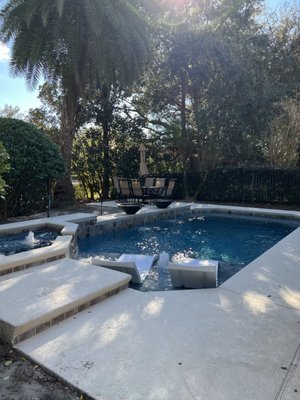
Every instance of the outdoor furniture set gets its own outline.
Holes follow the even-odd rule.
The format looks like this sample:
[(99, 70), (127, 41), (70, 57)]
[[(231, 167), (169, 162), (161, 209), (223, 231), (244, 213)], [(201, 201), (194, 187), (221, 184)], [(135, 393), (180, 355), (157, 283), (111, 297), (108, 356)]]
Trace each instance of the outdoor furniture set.
[(142, 204), (154, 204), (160, 208), (167, 208), (171, 203), (171, 199), (173, 195), (176, 181), (176, 179), (172, 178), (146, 177), (139, 179), (130, 179), (114, 177), (113, 180), (115, 191), (117, 196), (120, 201), (120, 206), (127, 214), (133, 214), (139, 210), (142, 206)]

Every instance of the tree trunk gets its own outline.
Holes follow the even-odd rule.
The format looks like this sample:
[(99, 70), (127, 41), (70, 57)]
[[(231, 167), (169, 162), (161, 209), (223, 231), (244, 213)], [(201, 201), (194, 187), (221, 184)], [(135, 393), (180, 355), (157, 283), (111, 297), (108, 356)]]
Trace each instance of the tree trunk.
[(75, 193), (71, 179), (71, 161), (72, 155), (73, 135), (73, 131), (67, 130), (69, 131), (62, 132), (63, 140), (63, 145), (61, 146), (61, 150), (62, 156), (65, 162), (66, 170), (64, 176), (59, 179), (56, 184), (54, 192), (54, 199), (55, 205), (58, 205), (74, 201), (75, 197)]
[(103, 176), (102, 183), (103, 185), (102, 198), (106, 199), (109, 197), (109, 193), (110, 179), (109, 181), (111, 171), (110, 158), (110, 121), (111, 123), (113, 109), (110, 100), (110, 89), (106, 85), (102, 85), (101, 92), (101, 96), (102, 108), (103, 112), (101, 122), (103, 133)]
[(191, 201), (197, 201), (197, 197), (198, 197), (207, 180), (209, 172), (207, 171), (206, 171), (202, 179), (200, 180), (195, 192), (194, 193), (191, 199)]
[(71, 202), (75, 200), (75, 194), (73, 186), (71, 179), (71, 170), (72, 152), (73, 142), (76, 126), (76, 117), (77, 99), (72, 103), (67, 95), (64, 97), (61, 115), (62, 117), (61, 126), (60, 147), (62, 156), (65, 162), (66, 171), (63, 177), (58, 180), (57, 181), (54, 192), (54, 202), (55, 206)]
[(187, 84), (185, 76), (181, 76), (181, 90), (182, 88), (181, 99), (180, 109), (181, 119), (181, 148), (180, 152), (182, 160), (183, 166), (183, 178), (184, 192), (185, 198), (189, 198), (189, 192), (187, 175), (189, 162), (188, 146), (188, 142), (186, 124), (186, 102)]
[(103, 198), (106, 199), (109, 197), (109, 187), (110, 181), (109, 183), (110, 171), (110, 166), (109, 145), (109, 130), (103, 127), (103, 143), (104, 147), (103, 152)]

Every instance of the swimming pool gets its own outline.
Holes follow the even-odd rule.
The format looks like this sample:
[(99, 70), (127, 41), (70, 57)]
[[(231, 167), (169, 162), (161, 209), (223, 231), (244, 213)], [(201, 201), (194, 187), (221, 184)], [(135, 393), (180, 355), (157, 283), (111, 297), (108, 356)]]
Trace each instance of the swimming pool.
[[(216, 215), (209, 214), (186, 217), (181, 217), (163, 220), (84, 239), (78, 241), (80, 258), (87, 258), (102, 254), (110, 255), (126, 253), (159, 254), (164, 251), (168, 253), (171, 259), (181, 258), (185, 257), (216, 260), (220, 261), (219, 272), (219, 283), (223, 282), (290, 233), (300, 224), (291, 222), (261, 218), (236, 217), (225, 215)], [(139, 290), (168, 290), (171, 286), (168, 272), (155, 267)]]

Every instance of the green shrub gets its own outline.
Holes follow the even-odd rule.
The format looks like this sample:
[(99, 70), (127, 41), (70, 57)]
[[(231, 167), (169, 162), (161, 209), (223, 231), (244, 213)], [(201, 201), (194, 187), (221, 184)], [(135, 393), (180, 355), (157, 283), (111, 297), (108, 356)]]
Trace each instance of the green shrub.
[(6, 189), (5, 202), (1, 201), (1, 213), (3, 217), (21, 215), (33, 212), (37, 212), (44, 209), (48, 190), (48, 184), (53, 181), (64, 173), (64, 162), (57, 147), (46, 134), (39, 130), (34, 126), (23, 121), (9, 118), (0, 118), (0, 139), (9, 155), (10, 166), (10, 170), (5, 172), (3, 176), (7, 185)]
[(3, 143), (0, 142), (0, 198), (4, 196), (5, 194), (6, 183), (5, 182), (3, 178), (3, 174), (8, 171), (9, 171), (10, 167), (9, 160), (9, 156), (4, 146), (3, 147)]

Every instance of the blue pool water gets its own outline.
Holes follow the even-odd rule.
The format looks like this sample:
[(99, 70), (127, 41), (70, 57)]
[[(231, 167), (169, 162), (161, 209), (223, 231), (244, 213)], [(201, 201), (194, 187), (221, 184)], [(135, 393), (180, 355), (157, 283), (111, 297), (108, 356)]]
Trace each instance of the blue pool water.
[(10, 255), (24, 251), (26, 251), (41, 247), (50, 246), (54, 241), (58, 235), (58, 232), (54, 231), (37, 230), (33, 232), (33, 237), (31, 232), (29, 235), (29, 231), (5, 235), (6, 236), (0, 236), (0, 254), (6, 255)]
[[(261, 219), (239, 218), (228, 216), (221, 216), (209, 215), (198, 217), (173, 219), (157, 221), (153, 223), (79, 240), (79, 251), (80, 257), (85, 258), (102, 254), (120, 254), (125, 253), (158, 254), (164, 251), (168, 253), (171, 259), (184, 256), (194, 258), (220, 260), (219, 277), (220, 284), (290, 233), (296, 228), (295, 224), (291, 224)], [(167, 277), (164, 272), (153, 269), (153, 277), (146, 280), (141, 290), (147, 290), (154, 285), (153, 280), (159, 280), (156, 289), (168, 290), (170, 282), (163, 282)]]

